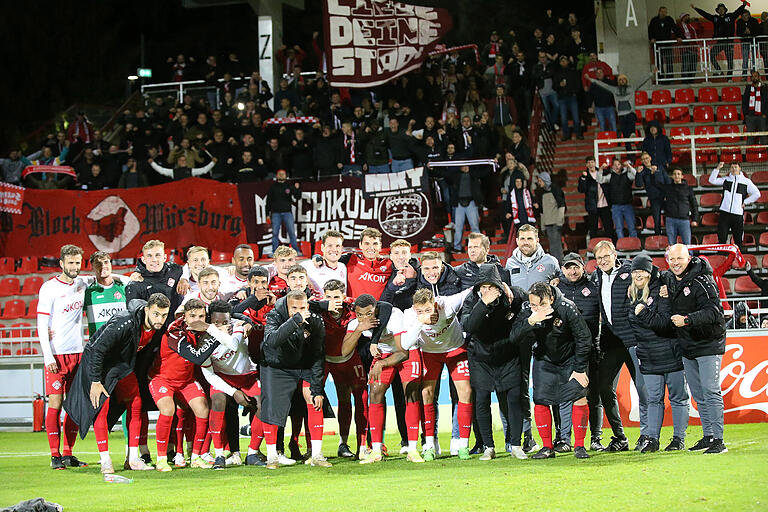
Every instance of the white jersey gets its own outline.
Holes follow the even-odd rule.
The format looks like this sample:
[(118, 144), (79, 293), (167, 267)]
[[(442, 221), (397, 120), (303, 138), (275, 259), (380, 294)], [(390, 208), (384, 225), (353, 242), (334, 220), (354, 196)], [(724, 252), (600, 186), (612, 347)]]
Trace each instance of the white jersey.
[(337, 262), (336, 268), (332, 268), (324, 263), (318, 268), (311, 258), (302, 262), (301, 266), (307, 270), (310, 283), (322, 294), (323, 288), (328, 281), (332, 279), (340, 280), (346, 287), (347, 281), (347, 269), (345, 263)]
[(213, 352), (203, 367), (211, 366), (214, 371), (219, 374), (232, 375), (244, 375), (258, 371), (258, 366), (251, 361), (248, 350), (248, 339), (243, 337), (243, 326), (234, 326), (232, 336), (233, 341), (238, 345), (235, 351), (223, 344), (219, 345)]
[(435, 325), (425, 325), (419, 322), (415, 309), (411, 307), (403, 313), (406, 332), (401, 339), (401, 343), (405, 349), (417, 345), (423, 352), (432, 353), (447, 353), (462, 346), (465, 340), (463, 330), (459, 319), (459, 315), (464, 299), (473, 289), (471, 288), (455, 295), (435, 297), (439, 318)]
[(77, 276), (72, 283), (66, 283), (57, 276), (44, 283), (39, 291), (37, 311), (37, 321), (38, 335), (46, 366), (54, 362), (54, 354), (74, 354), (83, 352), (83, 308), (85, 291), (88, 285), (95, 279), (91, 276)]
[[(394, 336), (401, 335), (405, 332), (403, 321), (403, 312), (397, 308), (393, 307), (390, 318), (379, 340), (378, 345), (379, 351), (383, 353), (392, 353), (398, 350), (394, 341)], [(354, 319), (347, 325), (347, 332), (353, 332), (359, 324), (358, 319)], [(370, 330), (362, 332), (363, 336), (372, 337), (372, 333)]]
[(235, 294), (240, 290), (248, 286), (247, 278), (242, 278), (236, 274), (232, 275), (225, 271), (222, 275), (220, 271), (220, 279), (219, 294), (226, 296)]
[[(185, 279), (189, 281), (190, 288), (188, 292), (195, 292), (199, 291), (199, 286), (196, 280), (192, 275), (188, 264), (184, 264), (182, 268), (182, 274), (180, 279)], [(221, 284), (222, 284), (231, 277), (227, 268), (225, 267), (219, 267), (213, 266), (217, 271), (219, 275), (219, 280)]]

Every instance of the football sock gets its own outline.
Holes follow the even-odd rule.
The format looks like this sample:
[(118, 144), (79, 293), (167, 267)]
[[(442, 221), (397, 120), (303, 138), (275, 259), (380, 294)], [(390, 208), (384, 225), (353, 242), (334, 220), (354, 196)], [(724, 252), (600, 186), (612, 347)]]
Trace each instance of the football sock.
[(408, 431), (408, 441), (418, 441), (419, 437), (419, 426), (421, 414), (420, 407), (420, 402), (406, 402), (405, 418)]
[(100, 464), (103, 464), (110, 461), (111, 459), (109, 451), (101, 451), (99, 452)]
[(109, 433), (107, 420), (109, 405), (109, 398), (107, 398), (95, 419), (93, 426), (94, 434), (97, 444), (97, 448), (100, 453), (109, 453), (108, 442), (108, 435)]
[(311, 442), (311, 455), (313, 458), (322, 456), (322, 440), (316, 440), (312, 439)]
[(61, 456), (59, 449), (60, 445), (60, 425), (59, 421), (60, 413), (60, 409), (55, 409), (49, 406), (46, 413), (46, 429), (50, 450), (52, 456)]
[(416, 451), (418, 448), (417, 443), (418, 445), (418, 441), (413, 440), (409, 440), (408, 443), (408, 450), (411, 451)]
[(384, 404), (371, 403), (369, 407), (370, 427), (371, 438), (375, 451), (377, 443), (380, 450), (383, 439), (384, 411), (385, 407)]
[(322, 408), (320, 411), (315, 410), (314, 406), (310, 404), (307, 404), (307, 414), (309, 426), (310, 437), (311, 441), (322, 441), (323, 435), (324, 421)]
[(251, 449), (253, 449), (254, 453), (259, 450), (261, 443), (264, 438), (264, 434), (263, 425), (261, 421), (258, 416), (254, 415), (251, 422), (251, 438), (249, 446), (249, 454)]
[(127, 409), (128, 439), (128, 443), (129, 447), (137, 447), (141, 444), (142, 426), (143, 421), (142, 418), (143, 415), (141, 397), (137, 394), (132, 400)]
[(381, 452), (382, 450), (382, 443), (380, 442), (372, 442), (372, 450), (375, 451)]
[(534, 414), (535, 420), (539, 434), (542, 440), (542, 445), (547, 448), (553, 448), (552, 439), (552, 418), (549, 406), (536, 404), (534, 407)]
[(166, 457), (167, 451), (168, 439), (170, 436), (171, 424), (173, 420), (173, 417), (160, 414), (156, 424), (156, 430), (157, 452), (158, 458), (162, 457)]
[(129, 452), (128, 456), (129, 460), (135, 460), (139, 458), (139, 455), (138, 446), (132, 446), (134, 447), (129, 447)]
[(202, 445), (200, 454), (208, 453), (210, 452), (210, 448), (212, 443), (212, 434), (209, 428), (204, 439), (203, 445)]
[(427, 439), (432, 439), (432, 444), (434, 443), (435, 425), (435, 420), (436, 416), (435, 411), (435, 403), (424, 403), (423, 405), (424, 419), (423, 417), (424, 425), (424, 434)]
[(209, 428), (212, 438), (213, 445), (215, 450), (223, 450), (222, 436), (221, 436), (224, 420), (224, 411), (211, 410), (209, 417)]
[(141, 415), (140, 435), (139, 442), (140, 452), (143, 454), (149, 454), (148, 443), (148, 431), (149, 423), (148, 412), (142, 408)]
[(573, 423), (575, 442), (575, 447), (583, 447), (587, 431), (587, 425), (589, 413), (588, 405), (584, 404), (585, 405), (573, 405), (572, 412)]
[(277, 458), (277, 434), (278, 428), (274, 425), (266, 423), (262, 423), (263, 427), (264, 437), (267, 447), (267, 456), (269, 460), (273, 460)]
[(195, 416), (195, 426), (194, 443), (192, 451), (193, 455), (200, 455), (203, 453), (202, 450), (208, 430), (208, 417), (200, 418)]
[(457, 418), (459, 426), (459, 448), (464, 448), (468, 447), (473, 417), (473, 405), (469, 403), (458, 402), (457, 407)]
[(78, 428), (77, 424), (73, 421), (69, 415), (65, 414), (63, 422), (64, 443), (63, 444), (62, 455), (67, 456), (71, 456), (73, 447), (77, 438)]

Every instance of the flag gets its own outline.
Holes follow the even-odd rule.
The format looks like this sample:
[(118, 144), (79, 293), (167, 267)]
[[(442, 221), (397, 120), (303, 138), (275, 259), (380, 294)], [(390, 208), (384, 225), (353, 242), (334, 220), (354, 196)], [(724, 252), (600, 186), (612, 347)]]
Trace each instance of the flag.
[(366, 87), (379, 85), (418, 68), (431, 50), (435, 49), (439, 41), (452, 27), (452, 20), (446, 9), (411, 5), (390, 0), (325, 0), (324, 12), (325, 51), (330, 85), (336, 87)]

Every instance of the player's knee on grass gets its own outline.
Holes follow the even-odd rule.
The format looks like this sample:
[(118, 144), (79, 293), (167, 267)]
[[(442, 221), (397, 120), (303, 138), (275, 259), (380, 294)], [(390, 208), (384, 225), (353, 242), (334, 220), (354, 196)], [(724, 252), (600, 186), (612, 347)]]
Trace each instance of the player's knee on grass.
[(227, 396), (225, 393), (215, 393), (211, 398), (211, 406), (213, 411), (220, 412), (226, 410)]
[(193, 399), (189, 403), (189, 405), (196, 417), (201, 418), (207, 418), (209, 414), (209, 409), (208, 404), (206, 399), (198, 397)]
[(63, 394), (48, 394), (48, 407), (55, 409), (61, 409), (63, 401)]

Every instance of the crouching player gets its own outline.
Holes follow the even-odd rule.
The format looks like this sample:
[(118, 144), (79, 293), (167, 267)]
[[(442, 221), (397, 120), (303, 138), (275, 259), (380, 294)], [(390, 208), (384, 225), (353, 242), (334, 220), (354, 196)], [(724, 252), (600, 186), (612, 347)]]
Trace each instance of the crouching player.
[(587, 370), (591, 346), (591, 334), (580, 312), (573, 302), (563, 297), (558, 289), (544, 282), (533, 283), (529, 291), (529, 304), (522, 309), (510, 332), (510, 340), (514, 343), (531, 344), (533, 356), (533, 387), (534, 413), (537, 427), (543, 443), (543, 448), (531, 457), (535, 459), (555, 458), (553, 446), (551, 406), (572, 403), (575, 440), (574, 456), (580, 459), (590, 458), (584, 446), (589, 415), (586, 397), (588, 389)]

